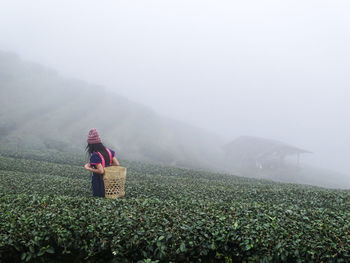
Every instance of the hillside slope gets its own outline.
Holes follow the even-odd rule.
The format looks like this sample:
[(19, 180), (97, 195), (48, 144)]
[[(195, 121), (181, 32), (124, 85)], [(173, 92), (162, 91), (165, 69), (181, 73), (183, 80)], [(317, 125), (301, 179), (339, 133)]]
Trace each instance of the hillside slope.
[(0, 97), (0, 102), (2, 106), (0, 113), (0, 142), (14, 144), (22, 146), (27, 144), (63, 150), (69, 148), (83, 148), (88, 130), (95, 127), (99, 130), (104, 142), (117, 150), (121, 158), (135, 160), (158, 162), (163, 164), (196, 167), (214, 168), (219, 165), (222, 155), (222, 150), (218, 147), (223, 144), (223, 140), (213, 134), (209, 134), (186, 124), (160, 117), (151, 109), (133, 102), (121, 96), (108, 92), (102, 87), (88, 84), (82, 81), (72, 80), (63, 78), (54, 71), (39, 65), (22, 61), (16, 55), (0, 52), (0, 88), (1, 94), (7, 94)]

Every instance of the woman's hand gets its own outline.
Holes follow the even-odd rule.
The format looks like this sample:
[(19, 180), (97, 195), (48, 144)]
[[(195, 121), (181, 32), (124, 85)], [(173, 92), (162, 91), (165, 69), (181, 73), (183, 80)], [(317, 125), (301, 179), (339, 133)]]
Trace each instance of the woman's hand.
[(86, 163), (88, 164), (85, 164), (84, 168), (89, 171), (94, 172), (92, 173), (104, 174), (104, 169), (101, 164), (97, 164), (96, 167), (97, 168), (93, 168), (90, 163)]
[(113, 157), (112, 162), (112, 166), (120, 166), (119, 162), (116, 157)]
[(86, 163), (84, 167), (85, 169), (91, 171), (91, 167), (90, 163)]

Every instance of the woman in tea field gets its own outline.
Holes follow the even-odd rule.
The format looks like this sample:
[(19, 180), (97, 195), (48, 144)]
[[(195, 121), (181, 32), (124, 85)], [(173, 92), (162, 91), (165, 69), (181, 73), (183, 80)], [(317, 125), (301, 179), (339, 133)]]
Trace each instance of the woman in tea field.
[(87, 140), (88, 146), (87, 144), (86, 150), (90, 157), (90, 162), (84, 165), (85, 169), (89, 170), (89, 171), (93, 172), (92, 179), (92, 188), (93, 196), (105, 197), (105, 190), (103, 178), (104, 171), (104, 167), (113, 166), (120, 166), (119, 162), (117, 159), (114, 151), (108, 148), (103, 145), (96, 129), (90, 129)]

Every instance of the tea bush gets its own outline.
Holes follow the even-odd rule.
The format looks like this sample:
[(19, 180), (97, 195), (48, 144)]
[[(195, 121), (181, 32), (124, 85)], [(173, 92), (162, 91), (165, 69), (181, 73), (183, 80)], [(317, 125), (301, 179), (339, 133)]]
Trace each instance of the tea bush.
[(162, 262), (191, 262), (195, 261), (230, 262), (349, 262), (350, 254), (350, 192), (243, 178), (230, 175), (132, 162), (127, 162), (128, 172), (125, 198), (110, 200), (91, 197), (91, 179), (89, 173), (82, 168), (80, 163), (61, 164), (38, 158), (28, 159), (29, 154), (26, 158), (0, 157), (0, 255), (4, 262), (24, 261), (41, 262), (85, 261), (96, 262), (151, 262), (152, 260)]

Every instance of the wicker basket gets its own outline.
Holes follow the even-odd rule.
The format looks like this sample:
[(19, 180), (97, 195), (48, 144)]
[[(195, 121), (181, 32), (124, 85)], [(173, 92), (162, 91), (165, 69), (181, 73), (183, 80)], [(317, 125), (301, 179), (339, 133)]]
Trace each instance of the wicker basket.
[(125, 190), (126, 172), (126, 168), (121, 166), (111, 166), (104, 168), (105, 172), (103, 177), (105, 188), (105, 197), (107, 198), (114, 199), (125, 196)]

